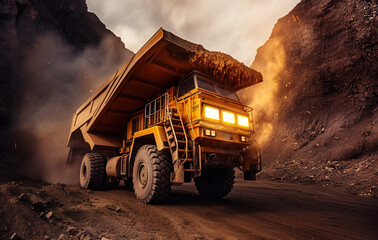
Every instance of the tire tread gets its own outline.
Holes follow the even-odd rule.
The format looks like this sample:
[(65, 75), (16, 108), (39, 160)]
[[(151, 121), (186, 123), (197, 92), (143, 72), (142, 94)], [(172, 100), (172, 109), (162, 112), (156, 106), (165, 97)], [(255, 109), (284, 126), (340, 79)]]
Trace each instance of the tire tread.
[(141, 200), (136, 194), (138, 200), (144, 203), (156, 203), (160, 202), (168, 196), (170, 192), (172, 184), (169, 179), (169, 175), (172, 169), (171, 159), (168, 153), (163, 151), (158, 151), (156, 145), (144, 145), (138, 151), (137, 155), (145, 151), (148, 156), (152, 166), (152, 184), (151, 189), (147, 197)]
[[(224, 197), (230, 193), (233, 187), (234, 182), (235, 178), (235, 171), (230, 168), (225, 168), (227, 169), (213, 169), (209, 171), (204, 170), (201, 177), (194, 179), (196, 190), (203, 196), (207, 198), (220, 198)], [(215, 183), (212, 185), (207, 183), (207, 179), (210, 179), (210, 182)], [(219, 172), (215, 174), (216, 170)]]
[(88, 177), (89, 179), (87, 184), (84, 188), (84, 189), (97, 190), (101, 189), (103, 185), (105, 174), (105, 165), (103, 156), (99, 153), (87, 153), (84, 157), (84, 158), (88, 157), (89, 161), (88, 171), (89, 171)]

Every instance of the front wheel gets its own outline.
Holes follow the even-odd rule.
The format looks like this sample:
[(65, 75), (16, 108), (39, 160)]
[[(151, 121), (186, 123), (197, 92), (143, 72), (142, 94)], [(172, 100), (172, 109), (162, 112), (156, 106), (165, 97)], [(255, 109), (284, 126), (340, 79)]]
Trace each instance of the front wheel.
[(234, 183), (235, 175), (235, 171), (230, 168), (208, 168), (202, 170), (201, 176), (194, 179), (196, 188), (197, 190), (203, 197), (216, 199), (217, 198), (221, 198), (225, 196), (230, 193)]
[(136, 198), (140, 201), (144, 203), (156, 203), (161, 201), (168, 196), (171, 189), (170, 174), (172, 167), (171, 159), (167, 153), (163, 151), (158, 151), (156, 146), (152, 145), (143, 145), (139, 150), (136, 155), (134, 164), (133, 169), (133, 185)]

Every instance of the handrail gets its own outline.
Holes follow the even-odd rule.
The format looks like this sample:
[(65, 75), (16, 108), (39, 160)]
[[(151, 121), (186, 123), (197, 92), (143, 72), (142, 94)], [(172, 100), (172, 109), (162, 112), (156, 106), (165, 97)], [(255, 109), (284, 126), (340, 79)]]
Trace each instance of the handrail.
[(254, 121), (253, 108), (246, 106), (244, 106), (244, 110), (248, 113), (249, 117), (249, 122), (252, 123), (250, 129), (251, 127), (251, 129), (254, 134), (255, 130)]
[[(168, 119), (170, 123), (172, 134), (172, 135), (174, 138), (174, 140), (176, 145), (177, 157), (179, 153), (178, 150), (178, 142), (175, 132), (172, 121), (172, 110), (173, 109), (169, 108)], [(173, 163), (175, 163), (174, 161)], [(178, 158), (177, 159), (178, 161)]]
[(189, 118), (189, 114), (186, 106), (185, 100), (183, 100), (184, 108), (188, 117), (192, 132), (192, 140), (193, 140), (195, 139), (194, 134), (194, 128), (193, 130), (191, 115)]
[[(164, 93), (164, 94), (160, 96), (154, 100), (150, 102), (145, 105), (145, 109), (146, 127), (148, 127), (160, 124), (166, 121), (168, 115), (167, 111), (169, 110), (168, 106), (169, 102), (169, 97), (168, 93)], [(153, 118), (152, 120), (150, 119)]]
[[(174, 98), (176, 105), (177, 111), (180, 118), (181, 125), (183, 129), (186, 144), (185, 151), (185, 160), (180, 164), (184, 164), (187, 161), (188, 157), (188, 140), (185, 129), (182, 119), (178, 105), (177, 99), (175, 95)], [(178, 146), (177, 144), (177, 148), (178, 150)]]
[[(183, 99), (184, 108), (188, 117), (189, 122), (192, 132), (192, 149), (195, 149), (195, 142), (194, 144), (195, 138), (194, 131), (192, 123), (192, 115), (189, 115), (189, 114), (185, 101), (185, 99)], [(192, 154), (193, 162), (194, 166), (198, 165), (194, 162), (195, 160), (195, 156), (193, 151)], [(192, 95), (190, 95), (190, 101), (192, 101)], [(197, 172), (197, 167), (195, 167), (195, 168)]]

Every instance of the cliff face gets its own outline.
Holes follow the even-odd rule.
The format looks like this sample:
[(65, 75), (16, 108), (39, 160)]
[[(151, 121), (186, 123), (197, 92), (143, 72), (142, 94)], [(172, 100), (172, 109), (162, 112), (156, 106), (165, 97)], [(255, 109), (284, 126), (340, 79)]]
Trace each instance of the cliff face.
[(108, 35), (114, 38), (114, 42), (120, 49), (124, 49), (123, 42), (110, 31), (101, 22), (93, 13), (87, 12), (87, 7), (85, 1), (77, 1), (73, 0), (63, 1), (34, 0), (30, 1), (24, 0), (8, 0), (2, 2), (1, 6), (2, 36), (3, 44), (6, 43), (10, 44), (14, 47), (23, 47), (34, 42), (36, 36), (43, 33), (54, 31), (62, 36), (66, 40), (68, 44), (75, 46), (77, 48), (83, 48), (90, 44), (98, 44), (104, 37)]
[(87, 12), (87, 7), (84, 0), (53, 1), (43, 0), (35, 0), (31, 1), (23, 0), (8, 0), (0, 2), (0, 49), (1, 55), (0, 62), (1, 84), (0, 94), (1, 98), (0, 104), (1, 116), (1, 126), (4, 127), (5, 122), (8, 118), (17, 90), (22, 87), (24, 81), (27, 77), (22, 73), (25, 69), (23, 65), (31, 50), (37, 48), (42, 48), (40, 40), (41, 36), (52, 35), (59, 39), (60, 43), (68, 46), (70, 52), (78, 54), (89, 47), (96, 47), (106, 39), (113, 47), (107, 50), (111, 51), (112, 59), (106, 59), (116, 63), (130, 56), (131, 52), (127, 50), (121, 40), (117, 37), (102, 24), (95, 14)]
[[(0, 142), (0, 151), (19, 155), (18, 159), (22, 160), (45, 157), (50, 159), (46, 162), (55, 162), (55, 158), (64, 158), (66, 148), (65, 144), (72, 115), (78, 105), (83, 101), (123, 63), (132, 55), (132, 51), (127, 50), (121, 40), (108, 30), (95, 14), (88, 12), (85, 0), (9, 0), (0, 2)], [(38, 175), (43, 175), (46, 164), (39, 161), (32, 161)], [(58, 150), (59, 156), (54, 155)], [(2, 160), (2, 164), (8, 161)]]
[(325, 185), (343, 186), (352, 191), (367, 195), (373, 195), (377, 181), (377, 170), (376, 165), (378, 140), (377, 131), (377, 54), (377, 4), (369, 1), (313, 0), (303, 0), (286, 16), (278, 20), (269, 39), (258, 51), (252, 67), (263, 74), (264, 82), (250, 90), (241, 92), (245, 101), (249, 102), (255, 109), (257, 135), (262, 145), (265, 168), (261, 176), (301, 182), (313, 182)]

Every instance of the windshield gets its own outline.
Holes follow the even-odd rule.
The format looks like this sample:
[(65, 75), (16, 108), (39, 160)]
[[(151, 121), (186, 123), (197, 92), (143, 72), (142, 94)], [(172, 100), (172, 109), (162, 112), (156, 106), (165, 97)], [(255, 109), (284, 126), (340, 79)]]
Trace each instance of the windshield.
[(238, 101), (239, 101), (239, 100), (235, 92), (230, 91), (222, 88), (218, 87), (219, 94), (232, 99)]
[(178, 97), (180, 97), (184, 95), (188, 92), (195, 88), (199, 88), (207, 90), (218, 94), (234, 100), (239, 101), (239, 100), (235, 92), (230, 91), (220, 86), (216, 83), (204, 77), (195, 74), (188, 78), (182, 82), (179, 86)]

